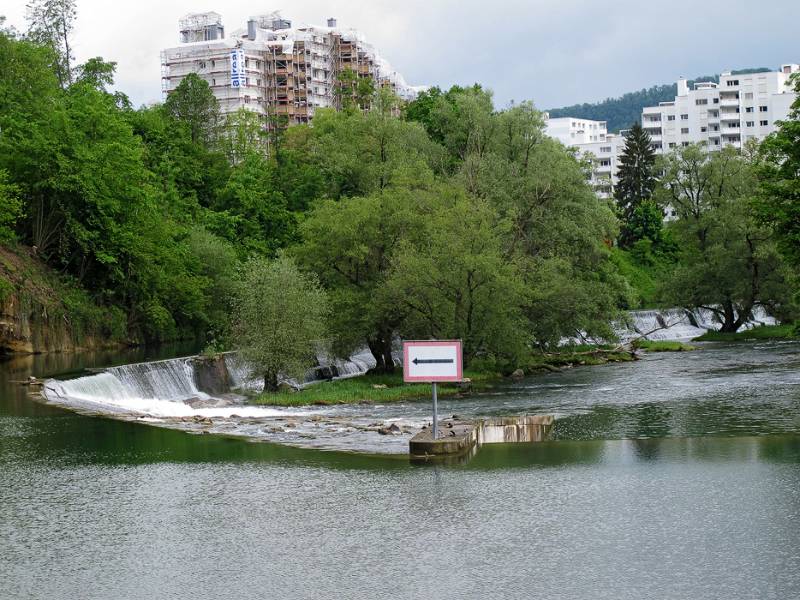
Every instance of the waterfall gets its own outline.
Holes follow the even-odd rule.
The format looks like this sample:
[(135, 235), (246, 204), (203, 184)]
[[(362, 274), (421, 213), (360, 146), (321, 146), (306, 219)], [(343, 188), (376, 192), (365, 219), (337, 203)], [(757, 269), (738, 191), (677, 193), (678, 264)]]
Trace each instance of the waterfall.
[[(68, 408), (80, 408), (102, 413), (123, 413), (161, 418), (178, 417), (227, 417), (233, 414), (244, 416), (266, 416), (287, 415), (285, 411), (249, 406), (243, 406), (213, 398), (198, 389), (195, 376), (194, 357), (132, 364), (109, 368), (99, 373), (67, 380), (47, 380), (43, 387), (43, 393), (50, 402)], [(192, 407), (199, 401), (205, 401), (205, 406), (198, 408)]]
[[(279, 378), (284, 382), (295, 387), (300, 387), (326, 380), (335, 380), (361, 376), (376, 365), (375, 359), (367, 348), (355, 352), (348, 359), (333, 358), (321, 352), (317, 357), (318, 365), (306, 373), (302, 383), (290, 378)], [(224, 361), (232, 382), (232, 389), (239, 390), (259, 391), (263, 390), (263, 379), (259, 376), (255, 375), (251, 367), (235, 353), (225, 353)]]
[[(708, 309), (698, 309), (690, 310), (679, 308), (629, 311), (626, 322), (617, 324), (616, 329), (621, 340), (625, 341), (647, 334), (646, 339), (655, 340), (686, 341), (702, 335), (708, 331), (715, 331), (720, 329), (721, 323), (715, 312)], [(750, 320), (742, 326), (741, 330), (745, 330), (762, 325), (776, 325), (776, 319), (768, 314), (764, 308), (759, 306), (753, 309)]]

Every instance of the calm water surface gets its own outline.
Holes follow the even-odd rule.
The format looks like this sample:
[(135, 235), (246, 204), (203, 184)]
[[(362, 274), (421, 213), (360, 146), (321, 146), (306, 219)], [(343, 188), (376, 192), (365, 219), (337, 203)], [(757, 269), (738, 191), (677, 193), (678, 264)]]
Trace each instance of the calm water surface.
[[(794, 598), (800, 595), (800, 348), (793, 344), (710, 346), (696, 353), (655, 355), (636, 363), (582, 369), (530, 379), (466, 401), (447, 401), (444, 409), (466, 415), (548, 412), (559, 416), (553, 441), (540, 444), (485, 446), (469, 464), (449, 467), (412, 466), (401, 457), (380, 457), (296, 448), (182, 432), (72, 413), (30, 401), (10, 380), (62, 373), (87, 366), (141, 360), (142, 354), (14, 359), (0, 366), (0, 598), (705, 598)], [(381, 416), (423, 417), (427, 404), (369, 408)]]

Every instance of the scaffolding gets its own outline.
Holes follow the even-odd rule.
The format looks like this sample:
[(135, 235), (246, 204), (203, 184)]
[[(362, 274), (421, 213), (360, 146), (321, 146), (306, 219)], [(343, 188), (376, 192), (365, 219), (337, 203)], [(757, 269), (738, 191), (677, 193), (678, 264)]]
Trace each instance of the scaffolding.
[(179, 20), (180, 43), (189, 43), (210, 41), (224, 38), (224, 29), (221, 15), (215, 12), (207, 12), (203, 13), (189, 13)]
[[(341, 108), (341, 96), (337, 91), (337, 78), (347, 68), (352, 69), (359, 79), (372, 78), (376, 87), (389, 86), (403, 98), (410, 99), (416, 93), (357, 31), (337, 29), (335, 19), (328, 19), (328, 27), (305, 25), (296, 26), (276, 12), (249, 17), (245, 28), (236, 31), (225, 39), (221, 17), (217, 12), (188, 14), (179, 21), (181, 45), (161, 52), (162, 78), (162, 92), (166, 97), (188, 73), (196, 73), (208, 82), (219, 102), (222, 113), (230, 113), (244, 107), (262, 115), (270, 128), (310, 122), (316, 108), (330, 107)], [(244, 78), (241, 86), (231, 86), (230, 55), (234, 49), (244, 54)]]

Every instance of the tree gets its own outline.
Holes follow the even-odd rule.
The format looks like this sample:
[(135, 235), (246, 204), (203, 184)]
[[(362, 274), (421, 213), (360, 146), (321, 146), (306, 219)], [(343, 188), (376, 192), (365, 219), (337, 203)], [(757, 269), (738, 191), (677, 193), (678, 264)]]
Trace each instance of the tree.
[(169, 94), (164, 104), (166, 113), (187, 129), (192, 143), (199, 144), (210, 147), (217, 139), (220, 115), (218, 102), (207, 82), (195, 73), (191, 73), (182, 79), (180, 84)]
[(490, 202), (511, 225), (504, 241), (504, 250), (508, 260), (516, 262), (521, 276), (529, 291), (523, 311), (527, 319), (527, 331), (532, 332), (535, 343), (541, 346), (557, 345), (563, 338), (584, 335), (609, 339), (615, 336), (609, 324), (625, 301), (627, 287), (611, 260), (608, 244), (617, 234), (616, 220), (608, 203), (599, 200), (587, 183), (583, 169), (574, 155), (560, 144), (541, 133), (541, 125), (529, 107), (514, 108), (493, 117), (499, 122), (486, 152), (469, 154), (461, 166), (458, 178), (469, 192)]
[(275, 167), (262, 153), (252, 152), (245, 156), (243, 160), (232, 169), (228, 182), (220, 191), (212, 207), (217, 214), (213, 216), (214, 222), (209, 224), (215, 233), (237, 244), (243, 255), (254, 253), (268, 256), (285, 246), (295, 237), (295, 217), (287, 208), (284, 196), (274, 183)]
[(305, 371), (314, 366), (316, 353), (324, 346), (329, 312), (326, 294), (319, 285), (315, 277), (301, 273), (291, 259), (282, 256), (271, 262), (258, 258), (250, 259), (245, 266), (237, 290), (234, 312), (235, 343), (243, 358), (263, 376), (265, 391), (277, 391), (279, 375), (301, 378)]
[(18, 196), (19, 192), (19, 187), (9, 182), (8, 172), (0, 169), (0, 243), (7, 243), (15, 238), (15, 225), (22, 215), (23, 207), (22, 203)]
[(333, 308), (332, 325), (338, 342), (336, 350), (343, 355), (366, 343), (375, 359), (377, 372), (393, 372), (392, 345), (403, 316), (399, 306), (382, 293), (391, 265), (392, 258), (400, 243), (422, 233), (422, 193), (403, 188), (390, 188), (365, 197), (344, 198), (338, 201), (327, 200), (317, 204), (300, 227), (302, 243), (292, 251), (302, 267), (317, 274), (321, 282), (329, 292)]
[(27, 19), (29, 23), (27, 38), (35, 43), (51, 48), (53, 52), (53, 59), (52, 67), (63, 89), (73, 82), (72, 63), (74, 59), (70, 42), (70, 38), (73, 31), (77, 13), (76, 8), (76, 0), (32, 0), (27, 6)]
[(405, 339), (462, 339), (464, 344), (464, 359), (466, 364), (476, 357), (490, 358), (505, 365), (516, 364), (530, 346), (530, 331), (525, 322), (523, 308), (527, 299), (524, 279), (515, 262), (507, 260), (504, 249), (508, 223), (501, 221), (493, 207), (487, 201), (472, 199), (460, 194), (451, 199), (445, 198), (426, 215), (423, 234), (415, 241), (403, 242), (392, 260), (392, 266), (385, 288), (379, 292), (385, 296), (384, 302), (399, 307), (404, 315), (398, 331)]
[(657, 207), (651, 202), (656, 183), (654, 172), (655, 162), (655, 154), (650, 136), (638, 123), (634, 123), (625, 137), (625, 144), (618, 171), (618, 182), (614, 190), (614, 195), (621, 220), (619, 243), (620, 247), (627, 248), (645, 235), (654, 242), (659, 238), (660, 224), (656, 216)]
[(242, 108), (237, 111), (226, 116), (223, 130), (220, 140), (220, 146), (232, 164), (236, 164), (242, 161), (248, 155), (252, 153), (266, 153), (268, 136), (264, 118), (256, 112)]
[(667, 156), (663, 164), (664, 174), (658, 194), (661, 204), (673, 208), (677, 219), (669, 225), (679, 245), (679, 263), (667, 289), (667, 298), (690, 308), (706, 308), (716, 314), (723, 332), (735, 332), (749, 319), (755, 306), (763, 306), (778, 317), (786, 317), (792, 314), (791, 297), (791, 277), (781, 259), (771, 227), (759, 221), (753, 208), (753, 202), (757, 189), (756, 166), (732, 147), (712, 154), (697, 146), (689, 146)]
[(795, 74), (790, 78), (790, 83), (798, 97), (792, 105), (788, 120), (780, 122), (778, 130), (767, 138), (761, 146), (762, 160), (760, 172), (761, 186), (759, 197), (758, 208), (761, 218), (774, 226), (782, 252), (795, 267), (800, 267), (800, 74)]

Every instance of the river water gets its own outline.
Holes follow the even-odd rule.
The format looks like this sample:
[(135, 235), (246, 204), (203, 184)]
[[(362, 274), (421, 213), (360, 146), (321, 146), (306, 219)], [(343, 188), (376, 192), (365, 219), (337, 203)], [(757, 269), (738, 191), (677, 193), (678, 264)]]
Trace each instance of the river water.
[[(638, 362), (575, 369), (504, 385), (470, 399), (443, 401), (442, 412), (463, 415), (556, 414), (554, 440), (536, 444), (484, 446), (469, 463), (455, 466), (417, 466), (396, 454), (366, 455), (263, 443), (77, 414), (30, 400), (13, 380), (72, 372), (77, 369), (185, 354), (184, 349), (165, 349), (160, 357), (141, 353), (17, 358), (0, 364), (0, 598), (645, 598), (794, 598), (800, 593), (800, 345), (789, 343), (709, 345), (694, 353), (653, 354)], [(424, 402), (390, 406), (339, 408), (346, 417), (424, 420), (429, 406)], [(403, 438), (374, 435), (355, 449), (379, 451)]]

